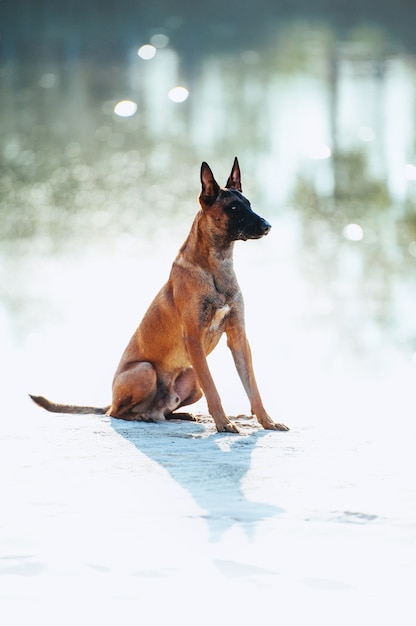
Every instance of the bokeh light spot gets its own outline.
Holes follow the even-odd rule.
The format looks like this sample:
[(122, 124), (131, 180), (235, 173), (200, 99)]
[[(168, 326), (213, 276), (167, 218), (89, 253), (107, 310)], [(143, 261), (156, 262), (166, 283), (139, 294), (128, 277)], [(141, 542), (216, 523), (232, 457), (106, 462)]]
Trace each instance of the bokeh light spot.
[(330, 147), (326, 144), (322, 143), (318, 143), (308, 146), (306, 152), (308, 157), (313, 160), (323, 160), (328, 159), (331, 155), (331, 151)]
[(52, 88), (56, 85), (57, 79), (56, 75), (52, 73), (44, 73), (40, 78), (38, 82), (39, 86), (42, 88), (47, 89)]
[(171, 89), (168, 94), (169, 99), (174, 102), (179, 103), (186, 101), (189, 95), (189, 92), (187, 88), (180, 86), (178, 86)]
[(405, 165), (404, 170), (404, 174), (406, 179), (410, 181), (416, 181), (416, 166), (412, 164), (409, 163)]
[(361, 241), (364, 235), (364, 234), (363, 230), (361, 226), (357, 224), (352, 223), (347, 225), (346, 225), (343, 230), (343, 234), (345, 238), (351, 241)]
[(150, 44), (144, 44), (139, 48), (137, 52), (138, 56), (144, 60), (149, 60), (153, 59), (156, 54), (157, 50), (155, 46)]
[(169, 37), (166, 35), (162, 33), (157, 33), (152, 36), (150, 40), (151, 44), (156, 48), (159, 49), (167, 47), (169, 43)]
[(416, 241), (411, 241), (408, 247), (409, 254), (413, 257), (415, 257), (416, 259)]
[(137, 109), (137, 105), (135, 102), (128, 100), (122, 100), (117, 103), (114, 107), (114, 113), (121, 117), (131, 117), (136, 113)]

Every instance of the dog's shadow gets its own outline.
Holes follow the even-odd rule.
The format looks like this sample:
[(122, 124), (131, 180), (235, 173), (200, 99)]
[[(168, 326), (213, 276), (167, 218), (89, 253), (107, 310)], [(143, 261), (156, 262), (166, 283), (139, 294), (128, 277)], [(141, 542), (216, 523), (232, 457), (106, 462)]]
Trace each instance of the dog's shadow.
[(115, 431), (148, 457), (163, 467), (179, 485), (188, 492), (205, 513), (202, 514), (209, 527), (211, 540), (218, 541), (224, 533), (234, 525), (239, 524), (251, 539), (259, 522), (283, 512), (280, 508), (270, 504), (249, 500), (244, 494), (242, 482), (250, 469), (252, 454), (261, 438), (271, 434), (266, 431), (254, 428), (247, 422), (243, 424), (241, 435), (229, 434), (218, 434), (207, 420), (200, 422), (181, 422), (174, 420), (157, 424), (150, 424), (138, 422), (125, 422), (112, 418), (111, 423)]

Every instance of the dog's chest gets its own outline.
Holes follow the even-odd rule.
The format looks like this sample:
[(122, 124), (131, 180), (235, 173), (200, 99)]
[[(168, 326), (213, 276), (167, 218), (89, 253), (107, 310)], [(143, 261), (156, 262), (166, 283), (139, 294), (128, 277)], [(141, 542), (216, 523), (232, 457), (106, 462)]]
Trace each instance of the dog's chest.
[(231, 309), (230, 305), (226, 304), (213, 311), (213, 314), (210, 322), (209, 331), (212, 332), (217, 332), (220, 328), (224, 320), (229, 313)]

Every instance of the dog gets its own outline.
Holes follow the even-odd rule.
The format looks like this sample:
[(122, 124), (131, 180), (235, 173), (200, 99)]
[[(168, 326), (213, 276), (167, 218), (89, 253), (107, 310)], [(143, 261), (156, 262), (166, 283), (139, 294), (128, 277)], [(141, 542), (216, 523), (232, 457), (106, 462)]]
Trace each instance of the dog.
[(250, 402), (252, 413), (264, 429), (287, 431), (288, 427), (272, 420), (263, 405), (254, 374), (250, 348), (245, 332), (243, 299), (233, 267), (233, 250), (235, 241), (261, 238), (269, 233), (271, 225), (252, 210), (249, 200), (242, 193), (240, 166), (236, 156), (230, 175), (224, 188), (219, 187), (207, 162), (201, 164), (201, 191), (199, 197), (200, 208), (194, 219), (191, 229), (172, 266), (169, 278), (154, 299), (123, 353), (113, 380), (111, 405), (104, 408), (56, 404), (41, 396), (30, 396), (35, 403), (52, 412), (105, 414), (118, 419), (157, 422), (171, 418), (194, 419), (190, 413), (173, 412), (182, 407), (191, 405), (205, 395), (209, 411), (219, 432), (239, 433), (236, 424), (227, 417), (207, 363), (207, 355), (215, 348), (224, 331), (239, 375)]

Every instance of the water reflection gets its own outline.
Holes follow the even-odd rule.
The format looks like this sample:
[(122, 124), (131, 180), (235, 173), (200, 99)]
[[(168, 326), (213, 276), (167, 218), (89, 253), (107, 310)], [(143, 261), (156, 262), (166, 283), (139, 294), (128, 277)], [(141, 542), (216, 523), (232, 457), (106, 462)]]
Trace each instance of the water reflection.
[[(186, 50), (177, 44), (178, 28), (185, 32), (190, 47), (192, 27), (170, 17), (163, 28), (155, 28), (140, 40), (126, 37), (121, 48), (99, 59), (68, 39), (64, 54), (53, 54), (54, 46), (37, 55), (18, 54), (19, 44), (7, 33), (2, 40), (1, 89), (0, 253), (5, 260), (21, 251), (27, 254), (51, 251), (86, 240), (91, 245), (102, 238), (134, 231), (146, 239), (156, 223), (189, 222), (198, 188), (196, 171), (201, 160), (213, 161), (220, 172), (237, 153), (244, 167), (246, 188), (276, 225), (283, 217), (297, 246), (288, 262), (295, 263), (313, 291), (308, 323), (324, 324), (329, 315), (347, 343), (362, 353), (385, 340), (383, 333), (411, 359), (416, 347), (416, 329), (413, 322), (416, 231), (416, 167), (414, 113), (416, 97), (416, 62), (411, 50), (405, 52), (380, 27), (356, 25), (342, 36), (328, 23), (321, 26), (302, 20), (279, 24), (271, 12), (268, 26), (246, 44), (222, 45), (231, 27), (218, 24), (216, 45)], [(8, 307), (12, 291), (6, 280), (0, 297)]]

